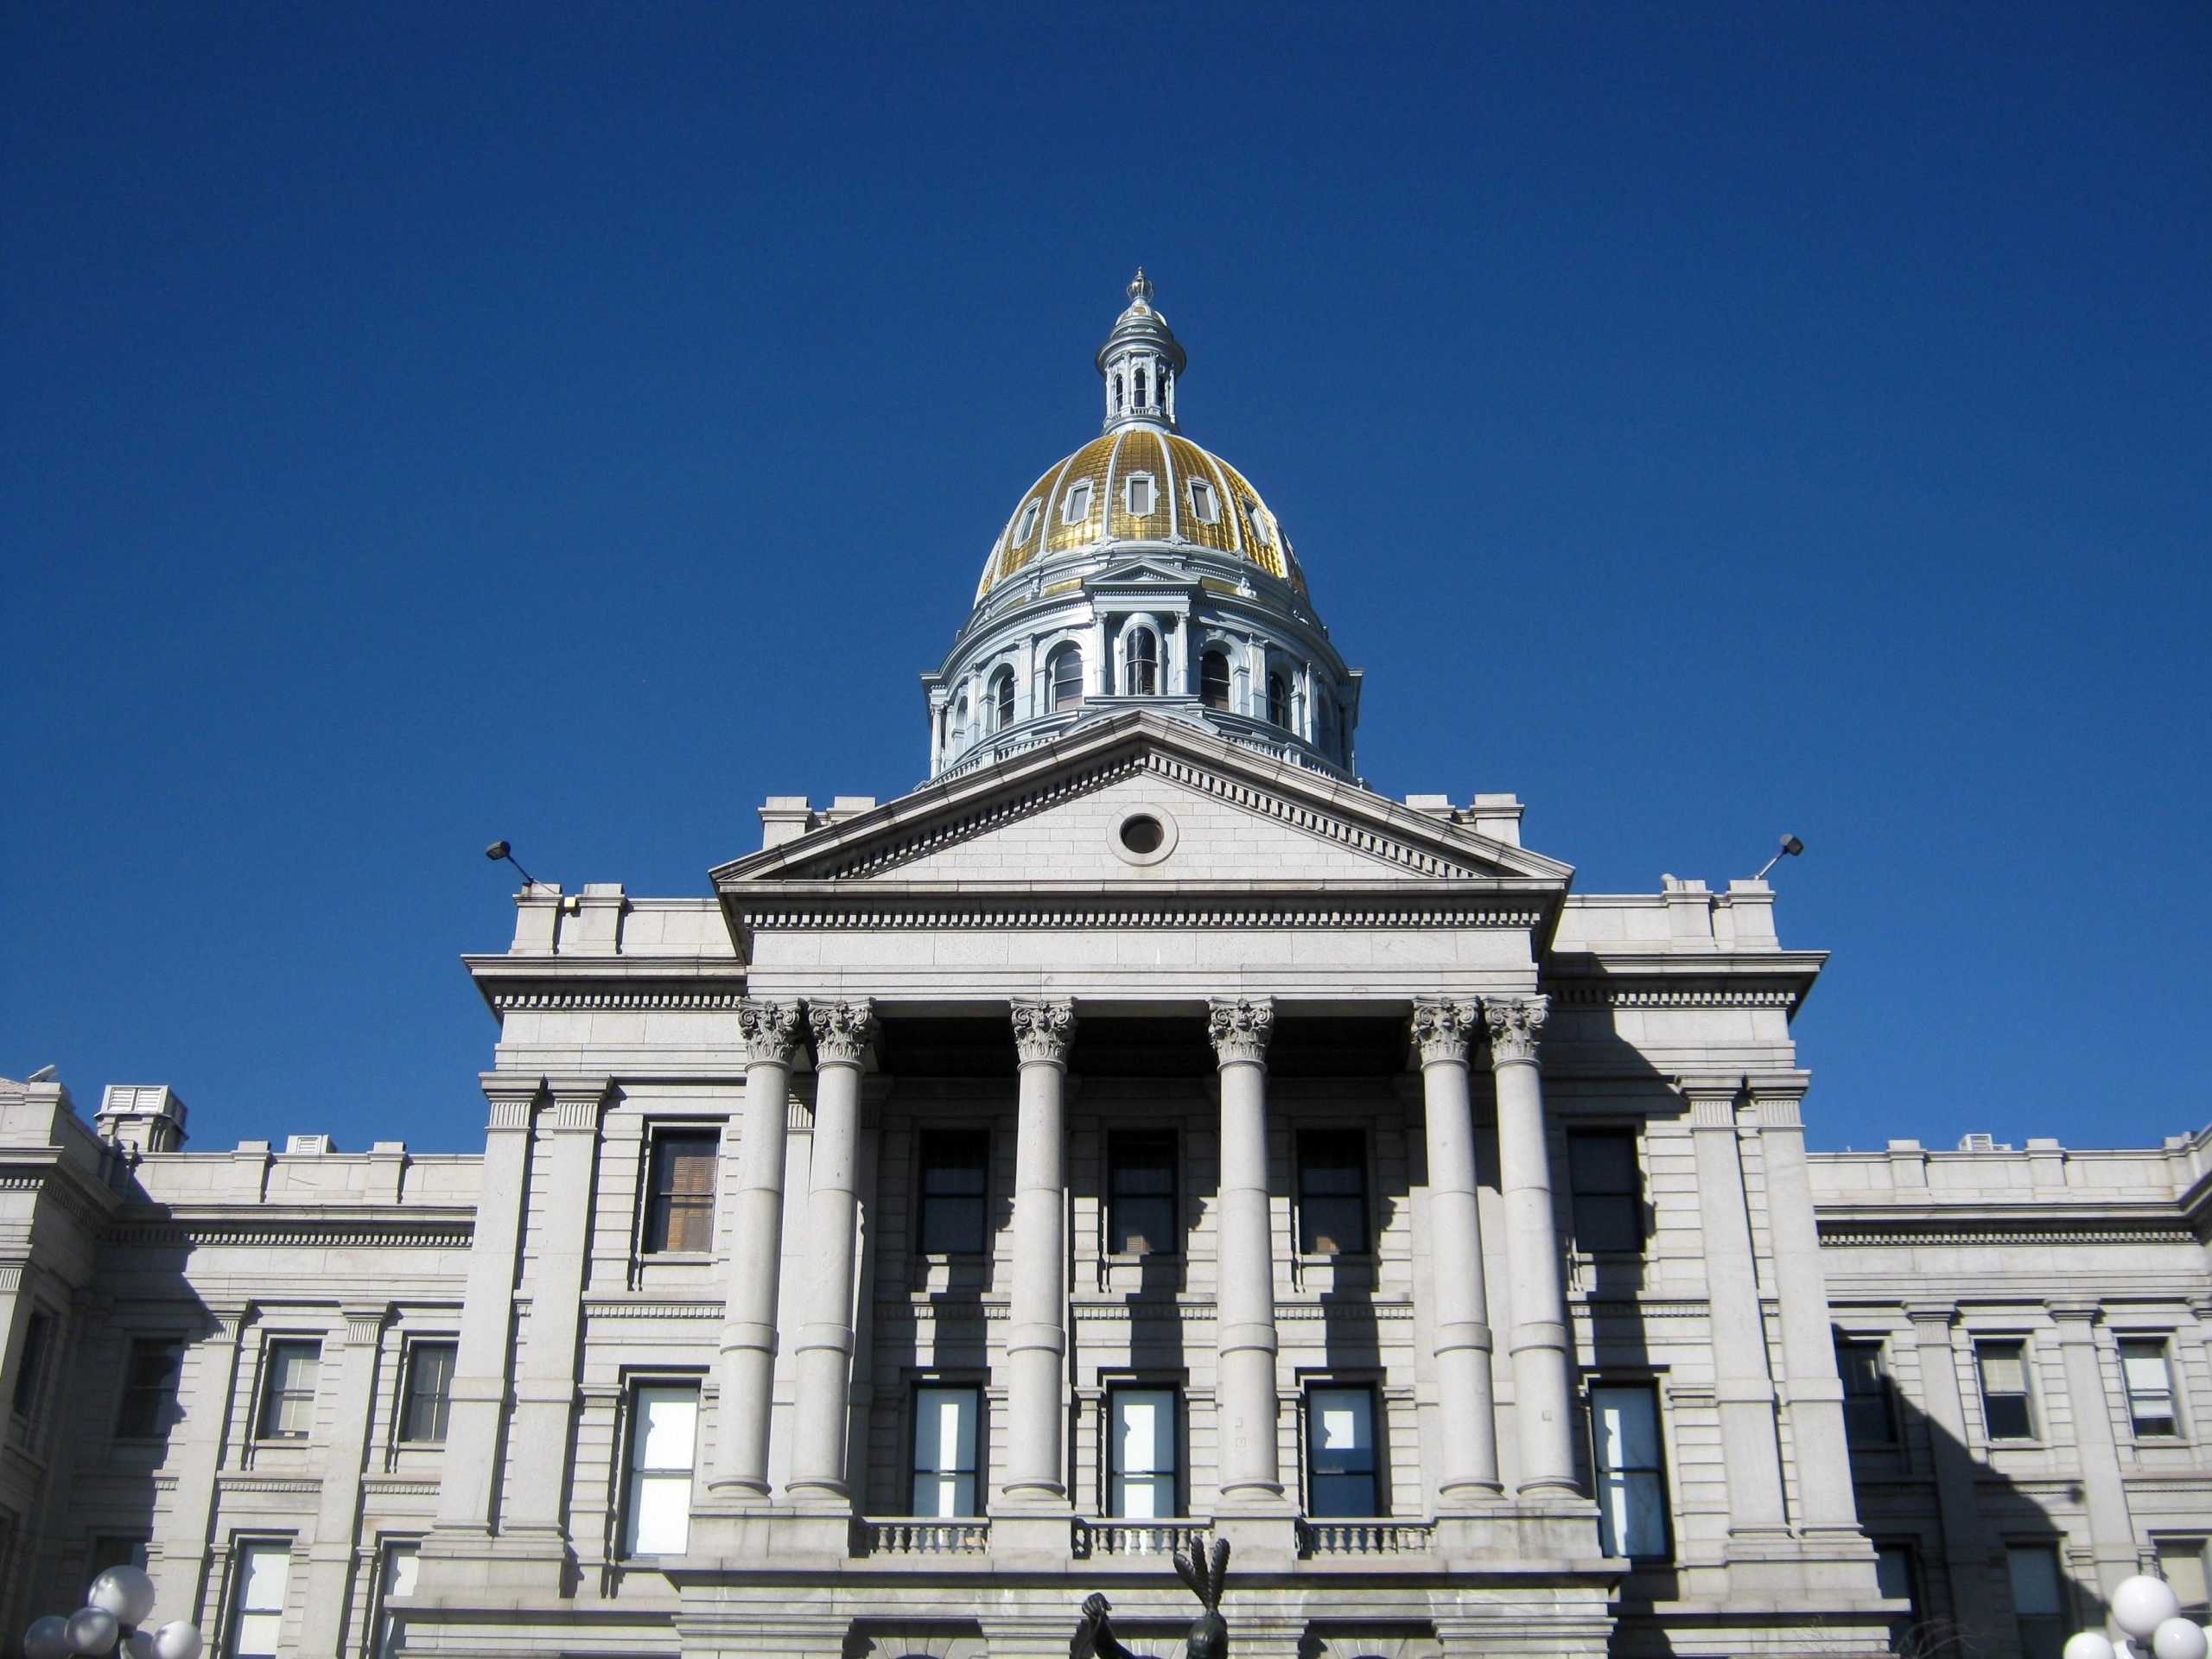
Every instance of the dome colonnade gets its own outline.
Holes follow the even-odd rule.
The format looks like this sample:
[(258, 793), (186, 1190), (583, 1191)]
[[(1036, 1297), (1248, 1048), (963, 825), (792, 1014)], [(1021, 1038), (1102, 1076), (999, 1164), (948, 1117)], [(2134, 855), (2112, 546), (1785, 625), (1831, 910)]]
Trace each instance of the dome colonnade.
[(972, 612), (941, 668), (923, 677), (930, 709), (931, 777), (951, 775), (1044, 742), (1086, 720), (1134, 706), (1151, 708), (1294, 763), (1343, 778), (1352, 776), (1361, 673), (1344, 664), (1311, 604), (1303, 572), (1279, 521), (1241, 472), (1180, 434), (1174, 397), (1186, 354), (1152, 303), (1152, 286), (1141, 271), (1129, 287), (1130, 302), (1096, 357), (1107, 397), (1104, 433), (1045, 472), (1022, 497), (990, 551)]

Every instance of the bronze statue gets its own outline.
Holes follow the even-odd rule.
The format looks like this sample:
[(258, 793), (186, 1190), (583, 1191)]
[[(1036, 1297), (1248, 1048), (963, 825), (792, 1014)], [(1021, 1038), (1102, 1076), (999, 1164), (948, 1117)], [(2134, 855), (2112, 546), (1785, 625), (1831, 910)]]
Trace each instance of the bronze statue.
[[(1204, 1610), (1186, 1635), (1186, 1659), (1228, 1659), (1229, 1631), (1219, 1609), (1230, 1545), (1224, 1539), (1214, 1541), (1210, 1567), (1204, 1554), (1196, 1550), (1189, 1559), (1178, 1551), (1173, 1558), (1176, 1573), (1199, 1598)], [(1145, 1659), (1122, 1645), (1111, 1631), (1109, 1603), (1103, 1594), (1093, 1593), (1083, 1603), (1081, 1621), (1071, 1646), (1071, 1659)]]

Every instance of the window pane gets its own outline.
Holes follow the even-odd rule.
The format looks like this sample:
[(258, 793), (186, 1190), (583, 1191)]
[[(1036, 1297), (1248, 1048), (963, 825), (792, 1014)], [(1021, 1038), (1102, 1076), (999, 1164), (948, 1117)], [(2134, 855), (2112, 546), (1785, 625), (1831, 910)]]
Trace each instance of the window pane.
[(1368, 1249), (1365, 1143), (1359, 1131), (1310, 1131), (1299, 1136), (1300, 1249), (1307, 1254), (1363, 1253)]
[(930, 1254), (981, 1253), (988, 1249), (986, 1205), (986, 1168), (988, 1147), (988, 1137), (981, 1133), (925, 1133), (920, 1143), (920, 1249)]
[(1877, 1547), (1877, 1575), (1878, 1593), (1888, 1599), (1910, 1599), (1913, 1594), (1912, 1552), (1908, 1546), (1885, 1545)]
[(704, 1252), (711, 1250), (715, 1176), (720, 1137), (715, 1133), (686, 1131), (656, 1134), (652, 1142), (650, 1198), (644, 1249), (648, 1252)]
[(1112, 1470), (1111, 1513), (1119, 1517), (1144, 1519), (1168, 1516), (1177, 1513), (1177, 1396), (1170, 1390), (1118, 1389), (1109, 1396)]
[(688, 1546), (688, 1518), (691, 1481), (689, 1474), (640, 1473), (632, 1478), (632, 1540), (629, 1553), (634, 1555), (683, 1554)]
[(1621, 1131), (1572, 1131), (1567, 1137), (1574, 1240), (1577, 1248), (1586, 1251), (1640, 1252), (1643, 1246), (1643, 1210), (1635, 1135)]
[(1108, 1250), (1116, 1254), (1176, 1254), (1182, 1241), (1176, 1205), (1176, 1142), (1173, 1132), (1134, 1131), (1112, 1134), (1109, 1142), (1109, 1199)]
[(696, 1384), (640, 1385), (633, 1392), (630, 1439), (627, 1516), (628, 1553), (639, 1555), (681, 1554), (687, 1549), (690, 1500), (696, 1442), (698, 1391)]
[(270, 1344), (261, 1433), (264, 1438), (302, 1438), (310, 1433), (319, 1370), (320, 1343), (282, 1341)]
[(1980, 1344), (1977, 1348), (1987, 1432), (1992, 1440), (2033, 1439), (2034, 1429), (2028, 1395), (2024, 1344), (2012, 1342)]
[(1321, 1516), (1370, 1516), (1380, 1513), (1375, 1444), (1372, 1393), (1366, 1389), (1316, 1388), (1308, 1395), (1307, 1449), (1310, 1512)]
[(238, 1571), (238, 1610), (231, 1649), (237, 1659), (266, 1659), (278, 1651), (289, 1575), (289, 1553), (288, 1545), (259, 1543), (243, 1547)]
[[(381, 1588), (384, 1604), (387, 1606), (391, 1599), (411, 1596), (415, 1592), (419, 1562), (418, 1546), (410, 1542), (395, 1542), (385, 1545)], [(381, 1613), (377, 1652), (386, 1659), (398, 1651), (395, 1638), (395, 1621), (388, 1611)]]
[(1986, 1391), (2017, 1394), (2024, 1393), (2026, 1389), (2024, 1349), (2020, 1344), (1990, 1344), (1978, 1349), (1983, 1386)]
[(165, 1433), (182, 1353), (182, 1344), (172, 1340), (139, 1340), (131, 1344), (125, 1387), (117, 1427), (118, 1437), (154, 1438)]
[(1882, 1363), (1881, 1343), (1838, 1340), (1835, 1351), (1845, 1395), (1844, 1405), (1847, 1441), (1855, 1448), (1892, 1446), (1896, 1438), (1888, 1380)]
[(1656, 1392), (1648, 1385), (1594, 1386), (1591, 1391), (1592, 1446), (1598, 1476), (1603, 1539), (1606, 1553), (1637, 1559), (1662, 1558), (1669, 1553), (1666, 1497)]
[(419, 1342), (410, 1345), (409, 1351), (407, 1402), (401, 1439), (410, 1442), (441, 1442), (446, 1438), (456, 1349), (454, 1344)]
[(636, 1393), (637, 1423), (632, 1440), (632, 1468), (651, 1471), (680, 1471), (688, 1475), (693, 1467), (698, 1401), (696, 1386), (641, 1387)]
[(967, 1387), (925, 1386), (915, 1389), (912, 1513), (921, 1516), (963, 1517), (978, 1514), (976, 1473), (981, 1402), (979, 1390)]
[(2056, 1616), (2061, 1612), (2061, 1583), (2055, 1550), (2044, 1547), (2013, 1548), (2008, 1551), (2008, 1564), (2016, 1612), (2023, 1618)]
[(2164, 1341), (2124, 1341), (2119, 1348), (2133, 1431), (2139, 1436), (2171, 1436), (2177, 1433), (2170, 1368)]
[(2207, 1611), (2209, 1595), (2202, 1539), (2158, 1541), (2157, 1552), (2158, 1572), (2174, 1592), (2184, 1616), (2201, 1620)]

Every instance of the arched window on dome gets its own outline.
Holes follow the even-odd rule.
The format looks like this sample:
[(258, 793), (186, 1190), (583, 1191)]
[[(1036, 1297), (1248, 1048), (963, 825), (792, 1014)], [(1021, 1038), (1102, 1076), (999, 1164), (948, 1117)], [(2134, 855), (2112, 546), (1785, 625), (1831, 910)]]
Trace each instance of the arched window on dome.
[(1214, 647), (1203, 652), (1200, 667), (1200, 692), (1203, 706), (1226, 712), (1231, 707), (1231, 681), (1229, 658), (1224, 651)]
[(1141, 408), (1147, 404), (1147, 374), (1143, 366), (1140, 365), (1135, 371), (1134, 382), (1135, 404)]
[(1023, 506), (1018, 518), (1012, 538), (1012, 545), (1018, 546), (1026, 544), (1035, 531), (1042, 510), (1042, 502), (1033, 498)]
[(1080, 649), (1072, 643), (1064, 643), (1053, 651), (1047, 660), (1047, 672), (1049, 704), (1052, 712), (1058, 713), (1078, 707), (1084, 702), (1084, 664)]
[(1001, 667), (994, 676), (990, 683), (990, 704), (993, 730), (1003, 731), (1014, 722), (1014, 678), (1011, 668)]
[(1124, 405), (1124, 379), (1122, 374), (1116, 371), (1112, 378), (1112, 397), (1113, 412), (1117, 415), (1122, 412)]
[(1149, 627), (1138, 626), (1130, 628), (1124, 639), (1124, 695), (1151, 696), (1158, 692), (1158, 645), (1156, 637)]
[(1281, 671), (1270, 671), (1267, 680), (1268, 717), (1270, 722), (1287, 729), (1290, 724), (1291, 705), (1288, 681)]
[(949, 746), (956, 752), (965, 747), (969, 724), (969, 702), (963, 692), (956, 701), (952, 713)]

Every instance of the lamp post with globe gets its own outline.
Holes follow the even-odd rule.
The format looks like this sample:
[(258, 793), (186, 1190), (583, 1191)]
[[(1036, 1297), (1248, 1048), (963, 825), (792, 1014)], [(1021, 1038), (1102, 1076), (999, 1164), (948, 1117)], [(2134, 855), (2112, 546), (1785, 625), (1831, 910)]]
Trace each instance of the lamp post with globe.
[(200, 1659), (206, 1643), (197, 1626), (188, 1621), (173, 1621), (151, 1630), (143, 1627), (152, 1611), (156, 1592), (149, 1577), (137, 1567), (120, 1566), (104, 1570), (90, 1586), (86, 1606), (70, 1616), (50, 1615), (35, 1621), (22, 1640), (25, 1659), (94, 1659), (118, 1652), (130, 1659)]
[(2113, 1591), (2110, 1605), (2110, 1619), (2126, 1638), (2117, 1644), (2100, 1630), (2082, 1630), (2069, 1639), (2063, 1649), (2063, 1659), (2206, 1659), (2212, 1649), (2212, 1631), (2182, 1615), (2177, 1596), (2166, 1581), (2146, 1574), (2125, 1579)]

